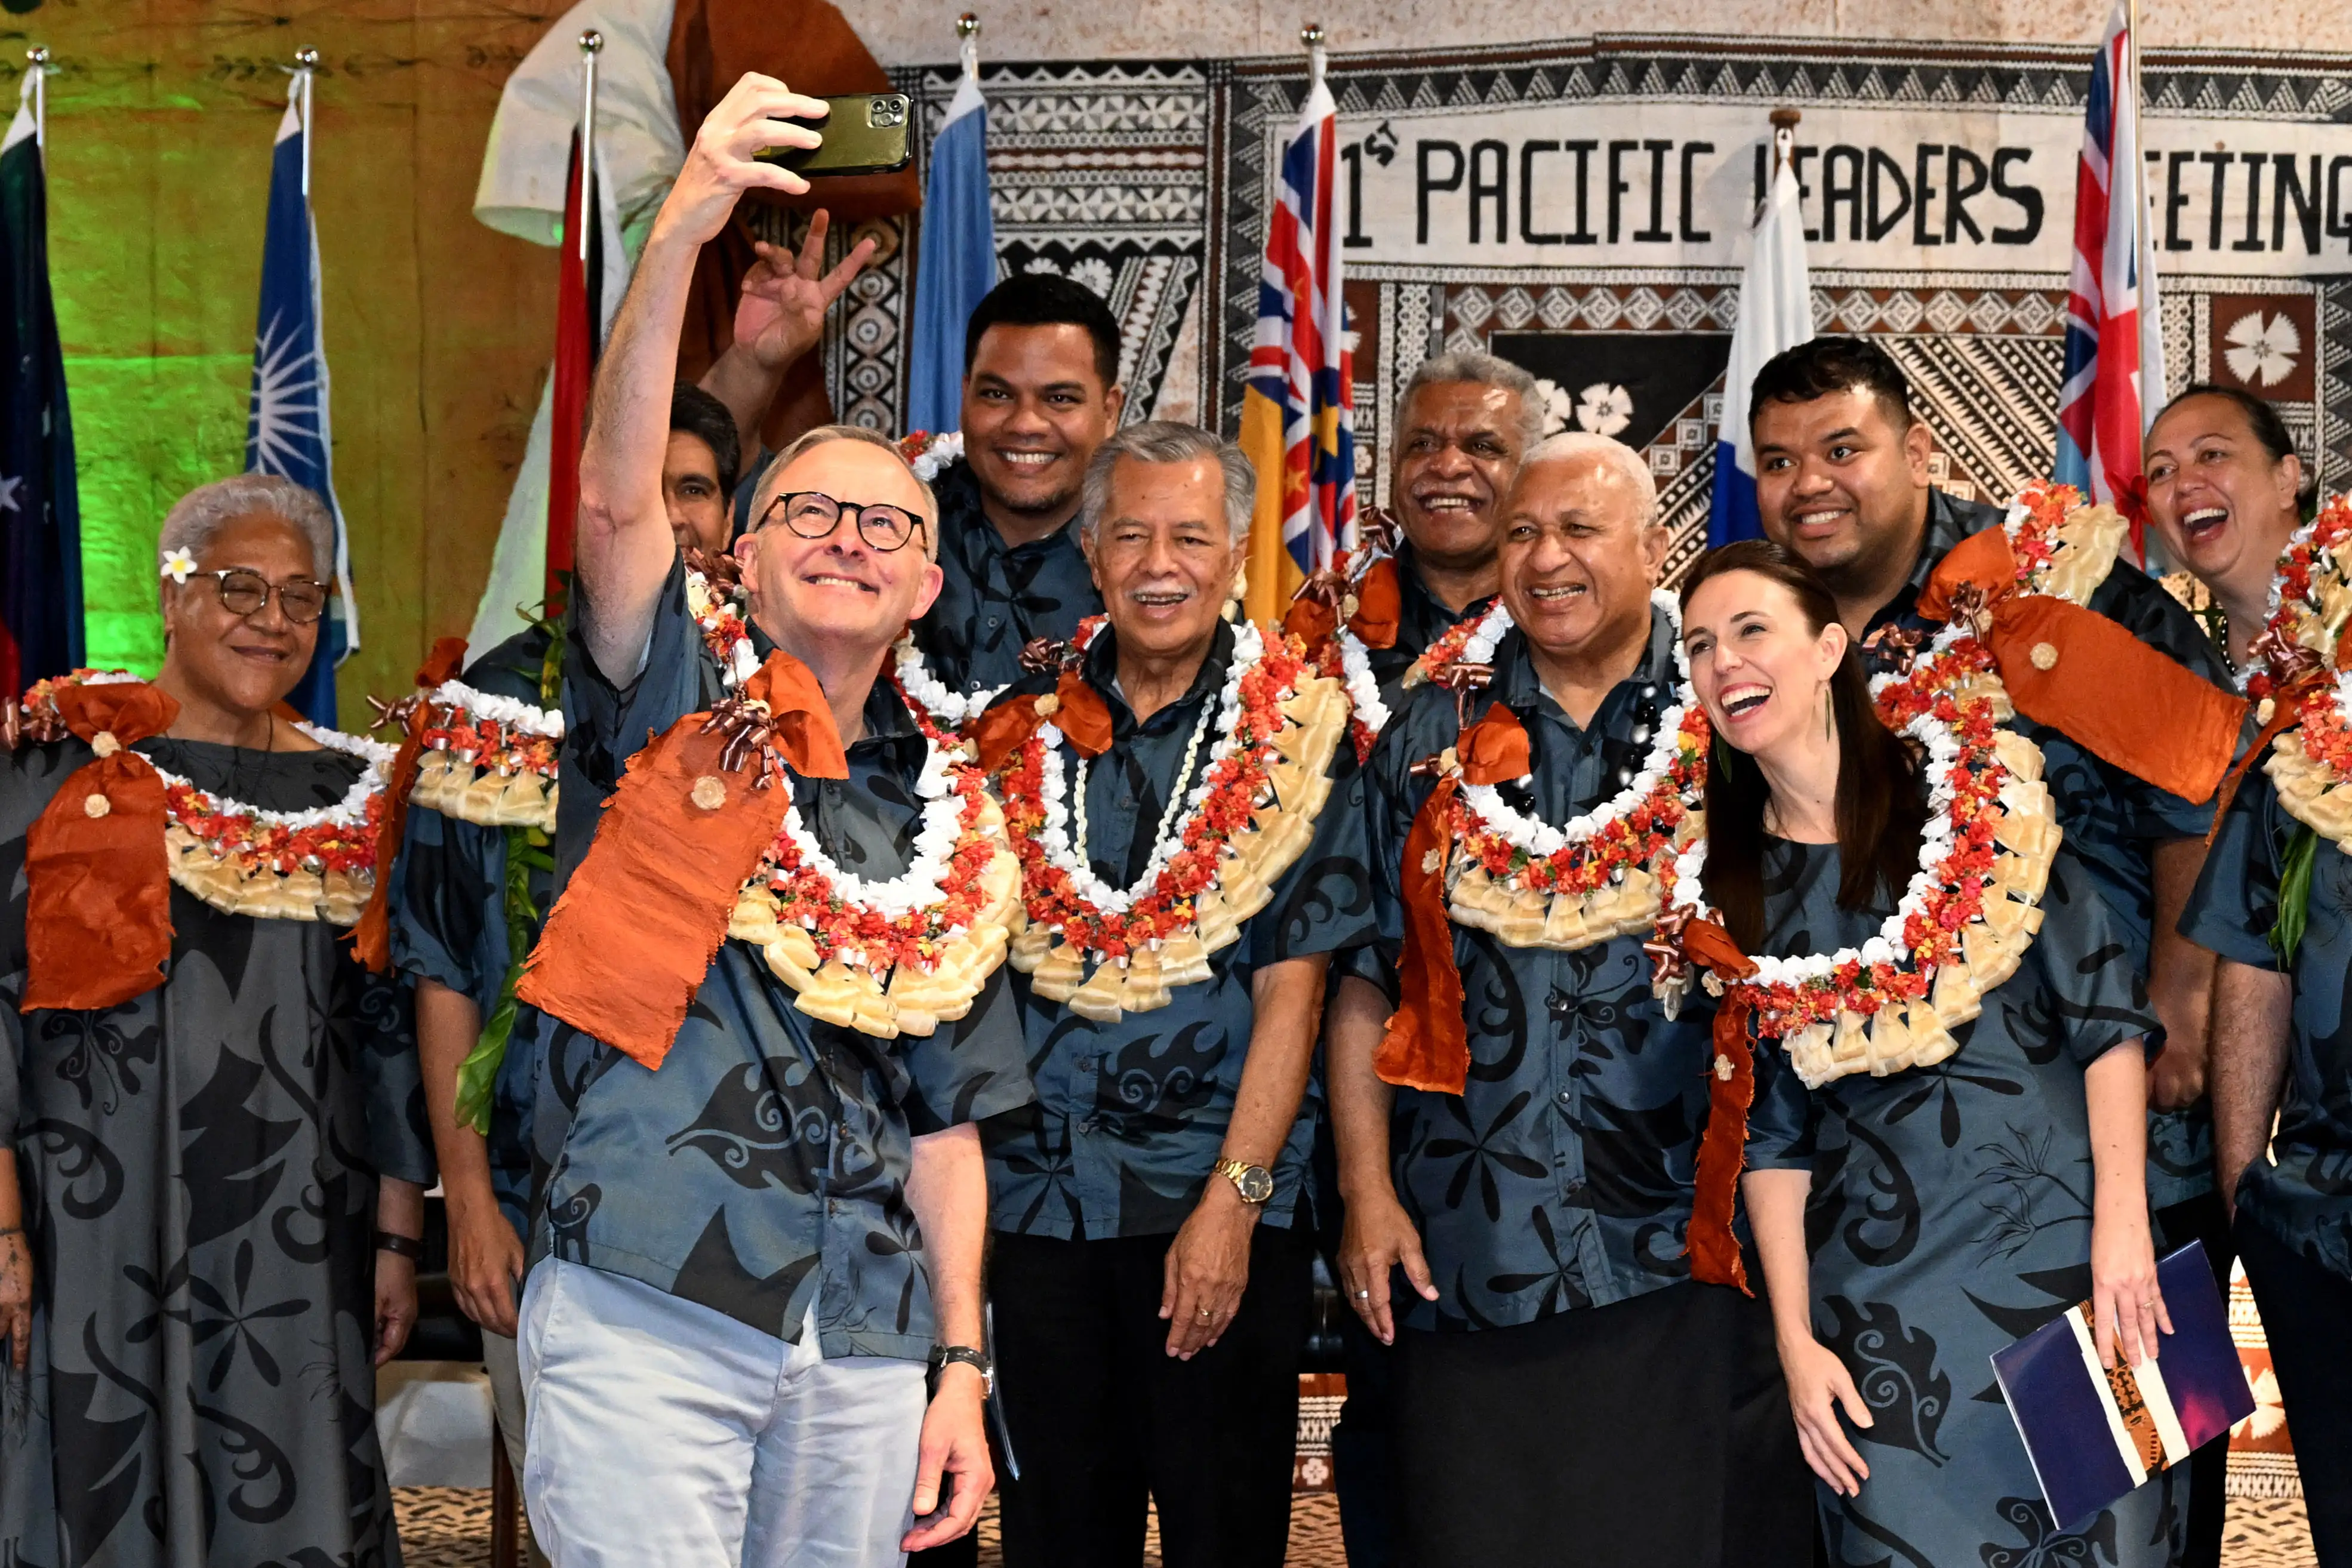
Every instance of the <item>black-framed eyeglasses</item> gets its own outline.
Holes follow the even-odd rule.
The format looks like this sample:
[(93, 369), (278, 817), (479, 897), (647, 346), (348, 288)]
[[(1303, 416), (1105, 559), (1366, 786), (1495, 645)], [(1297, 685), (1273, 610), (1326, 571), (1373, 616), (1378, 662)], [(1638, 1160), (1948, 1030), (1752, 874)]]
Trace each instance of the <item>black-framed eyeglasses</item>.
[(331, 586), (316, 580), (298, 578), (273, 586), (264, 575), (250, 570), (234, 568), (191, 574), (214, 579), (221, 605), (231, 613), (244, 619), (261, 612), (274, 593), (288, 621), (305, 625), (318, 622), (326, 611)]
[(860, 537), (868, 547), (882, 553), (904, 548), (924, 519), (894, 505), (845, 503), (822, 492), (807, 491), (781, 494), (766, 507), (754, 531), (779, 520), (798, 537), (814, 540), (830, 537), (845, 515), (852, 517)]

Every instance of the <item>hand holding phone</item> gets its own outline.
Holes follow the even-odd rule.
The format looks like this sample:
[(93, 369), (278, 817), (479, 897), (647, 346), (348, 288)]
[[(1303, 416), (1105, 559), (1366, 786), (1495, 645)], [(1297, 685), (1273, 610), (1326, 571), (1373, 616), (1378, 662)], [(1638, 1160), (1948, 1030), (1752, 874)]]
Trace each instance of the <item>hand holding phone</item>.
[(810, 179), (895, 172), (912, 161), (912, 105), (908, 96), (892, 93), (832, 95), (817, 100), (827, 106), (828, 114), (816, 125), (823, 140), (818, 146), (778, 145), (761, 150), (759, 160)]

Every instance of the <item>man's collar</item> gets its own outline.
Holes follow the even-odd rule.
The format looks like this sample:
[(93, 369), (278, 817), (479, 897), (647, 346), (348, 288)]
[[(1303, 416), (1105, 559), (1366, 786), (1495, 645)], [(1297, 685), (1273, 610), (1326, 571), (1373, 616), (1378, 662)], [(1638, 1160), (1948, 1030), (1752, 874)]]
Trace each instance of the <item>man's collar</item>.
[(1872, 629), (1907, 617), (1945, 555), (1968, 538), (2000, 518), (1999, 509), (1960, 499), (1932, 486), (1928, 492), (1927, 517), (1921, 542), (1906, 580), (1891, 600), (1870, 618)]
[(1011, 545), (985, 513), (983, 495), (968, 458), (961, 458), (942, 467), (931, 484), (940, 507), (943, 549), (953, 537), (967, 534), (992, 548), (1004, 551), (1051, 548), (1065, 541), (1073, 550), (1081, 549), (1080, 528), (1083, 512), (1076, 513), (1063, 528), (1018, 546)]
[[(921, 731), (890, 680), (891, 656), (887, 651), (861, 709), (863, 735), (844, 748), (853, 753), (867, 746), (921, 739)], [(751, 632), (753, 653), (763, 662), (770, 653), (779, 651), (780, 646), (756, 621), (747, 621)]]
[[(1107, 623), (1084, 652), (1082, 672), (1087, 682), (1111, 705), (1115, 731), (1121, 738), (1136, 723), (1131, 709), (1118, 686), (1115, 629)], [(1185, 695), (1153, 715), (1154, 718), (1188, 707), (1197, 700), (1222, 688), (1235, 647), (1233, 626), (1220, 619), (1213, 632), (1209, 650)]]
[[(1536, 710), (1545, 701), (1553, 700), (1535, 667), (1526, 636), (1515, 628), (1497, 649), (1495, 679), (1491, 689), (1496, 698), (1523, 715)], [(1674, 623), (1654, 604), (1650, 609), (1649, 637), (1643, 655), (1625, 683), (1671, 689), (1676, 679)]]

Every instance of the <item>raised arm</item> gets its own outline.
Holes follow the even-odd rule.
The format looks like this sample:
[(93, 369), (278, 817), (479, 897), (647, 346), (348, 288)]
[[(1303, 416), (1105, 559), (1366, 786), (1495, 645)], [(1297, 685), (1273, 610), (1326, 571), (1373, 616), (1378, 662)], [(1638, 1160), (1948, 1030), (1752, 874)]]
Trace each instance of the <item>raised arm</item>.
[(798, 175), (754, 158), (765, 147), (818, 145), (818, 132), (792, 120), (823, 118), (826, 106), (756, 72), (741, 78), (706, 119), (656, 220), (599, 367), (581, 465), (581, 505), (574, 547), (582, 625), (588, 652), (607, 677), (624, 683), (636, 672), (650, 633), (656, 600), (676, 551), (660, 486), (679, 336), (698, 249), (723, 228), (743, 192), (760, 186), (798, 194), (808, 188)]

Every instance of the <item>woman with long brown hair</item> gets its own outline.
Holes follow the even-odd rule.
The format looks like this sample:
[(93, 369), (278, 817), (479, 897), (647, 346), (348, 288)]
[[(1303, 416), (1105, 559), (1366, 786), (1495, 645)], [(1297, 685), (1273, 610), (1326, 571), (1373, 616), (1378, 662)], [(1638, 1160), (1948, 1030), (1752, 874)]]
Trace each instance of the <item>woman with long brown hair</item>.
[[(1801, 1445), (1814, 1471), (1832, 1562), (1938, 1568), (2082, 1560), (2128, 1567), (2168, 1563), (2177, 1509), (2161, 1477), (2090, 1521), (2053, 1521), (1990, 1374), (1989, 1354), (2082, 1300), (2094, 1300), (2102, 1339), (2139, 1362), (2169, 1326), (2157, 1287), (2144, 1176), (2145, 1037), (2156, 1023), (2104, 907), (2068, 851), (2043, 845), (2039, 927), (2007, 975), (1942, 1024), (1943, 990), (1872, 1037), (1794, 1034), (1763, 1052), (1743, 1191), (1762, 1262)], [(1949, 737), (1928, 721), (1915, 746), (1883, 723), (1830, 592), (1798, 558), (1755, 540), (1717, 549), (1696, 564), (1683, 591), (1692, 684), (1716, 732), (1706, 790), (1703, 892), (1731, 937), (1779, 985), (1840, 972), (1822, 957), (1906, 966), (1900, 915), (1924, 900), (1952, 850)], [(1998, 754), (2029, 771), (2029, 747)]]

